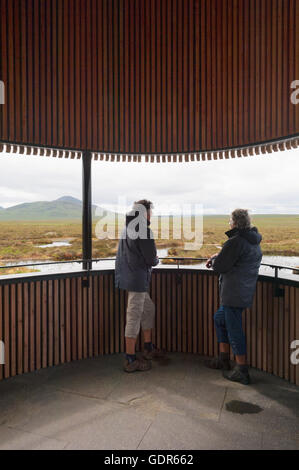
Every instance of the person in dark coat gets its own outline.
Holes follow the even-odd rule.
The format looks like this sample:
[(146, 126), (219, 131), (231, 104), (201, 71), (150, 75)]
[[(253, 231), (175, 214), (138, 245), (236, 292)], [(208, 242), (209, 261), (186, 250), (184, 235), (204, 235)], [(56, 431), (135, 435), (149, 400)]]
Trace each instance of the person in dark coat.
[(220, 356), (206, 362), (207, 367), (230, 371), (229, 350), (230, 345), (236, 358), (236, 367), (230, 372), (224, 372), (225, 377), (230, 380), (246, 384), (250, 384), (250, 378), (246, 361), (246, 341), (242, 326), (242, 311), (252, 306), (260, 264), (262, 259), (262, 252), (260, 246), (262, 238), (256, 227), (252, 227), (250, 217), (247, 210), (237, 209), (232, 212), (230, 220), (231, 230), (226, 232), (228, 239), (224, 244), (220, 252), (209, 259), (206, 266), (219, 274), (220, 306), (214, 316), (214, 320), (220, 351)]
[[(147, 200), (142, 200), (134, 203), (133, 208), (126, 216), (126, 222), (119, 243), (115, 266), (115, 286), (128, 292), (128, 300), (125, 331), (126, 357), (123, 369), (127, 372), (144, 371), (151, 368), (151, 359), (156, 359), (164, 356), (164, 352), (154, 346), (152, 342), (152, 331), (155, 321), (155, 306), (149, 295), (149, 291), (152, 267), (159, 263), (157, 252), (152, 230), (150, 228), (150, 220), (152, 213), (152, 203)], [(142, 326), (144, 338), (144, 349), (142, 358), (137, 358), (135, 350), (136, 340), (140, 330)]]

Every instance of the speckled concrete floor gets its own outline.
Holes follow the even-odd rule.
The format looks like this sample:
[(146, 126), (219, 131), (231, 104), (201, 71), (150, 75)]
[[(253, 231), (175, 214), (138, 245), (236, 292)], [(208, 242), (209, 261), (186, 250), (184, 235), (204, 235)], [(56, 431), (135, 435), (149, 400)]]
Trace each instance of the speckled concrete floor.
[(299, 449), (299, 388), (279, 378), (251, 369), (252, 385), (248, 386), (232, 383), (223, 378), (221, 372), (206, 369), (203, 364), (204, 357), (177, 353), (168, 355), (166, 360), (153, 363), (153, 368), (148, 372), (129, 374), (122, 371), (123, 355), (119, 354), (78, 361), (11, 378), (0, 382), (0, 449), (167, 449), (171, 450), (190, 449)]

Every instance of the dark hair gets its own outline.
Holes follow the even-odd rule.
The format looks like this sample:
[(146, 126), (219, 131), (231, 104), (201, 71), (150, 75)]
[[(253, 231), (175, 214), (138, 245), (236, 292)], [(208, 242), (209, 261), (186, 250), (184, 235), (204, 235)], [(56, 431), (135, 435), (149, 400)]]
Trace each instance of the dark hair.
[(135, 201), (134, 204), (143, 205), (147, 211), (148, 211), (153, 208), (153, 203), (151, 201), (144, 199), (143, 200)]

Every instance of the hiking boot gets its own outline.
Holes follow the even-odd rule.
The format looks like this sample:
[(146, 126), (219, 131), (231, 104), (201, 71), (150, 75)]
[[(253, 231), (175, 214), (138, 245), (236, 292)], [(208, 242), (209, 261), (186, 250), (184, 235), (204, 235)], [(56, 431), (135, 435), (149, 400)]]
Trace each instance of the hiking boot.
[(240, 383), (244, 385), (249, 385), (251, 381), (250, 382), (250, 377), (248, 372), (248, 368), (249, 367), (236, 365), (233, 369), (232, 371), (227, 373), (223, 372), (223, 376), (227, 379), (231, 381)]
[(166, 351), (162, 349), (156, 348), (155, 344), (154, 346), (153, 344), (153, 349), (151, 350), (150, 351), (145, 349), (143, 352), (143, 359), (147, 360), (147, 361), (151, 360), (155, 360), (164, 359), (166, 355)]
[(221, 359), (220, 356), (216, 357), (211, 359), (205, 360), (204, 365), (209, 368), (214, 369), (220, 369), (228, 371), (231, 370), (230, 362), (229, 359)]
[(138, 359), (138, 357), (136, 360), (130, 363), (128, 360), (125, 360), (124, 365), (124, 371), (128, 372), (145, 371), (150, 370), (151, 368), (151, 363), (150, 361), (146, 361), (142, 359)]

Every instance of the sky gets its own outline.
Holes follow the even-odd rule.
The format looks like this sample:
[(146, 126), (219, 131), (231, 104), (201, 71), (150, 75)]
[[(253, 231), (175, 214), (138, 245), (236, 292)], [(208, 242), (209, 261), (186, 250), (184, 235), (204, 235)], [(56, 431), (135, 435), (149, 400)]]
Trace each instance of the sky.
[[(154, 214), (167, 214), (171, 210), (175, 212), (174, 207), (181, 209), (190, 205), (192, 213), (197, 212), (197, 208), (202, 208), (204, 214), (227, 214), (237, 207), (249, 209), (252, 214), (273, 214), (278, 213), (299, 214), (299, 148), (270, 154), (216, 161), (173, 163), (128, 163), (92, 161), (92, 193), (93, 203), (108, 209), (125, 212), (134, 201), (146, 198), (154, 202)], [(50, 201), (66, 195), (82, 199), (82, 161), (50, 157), (16, 155), (0, 153), (0, 206), (5, 208), (25, 202)]]

